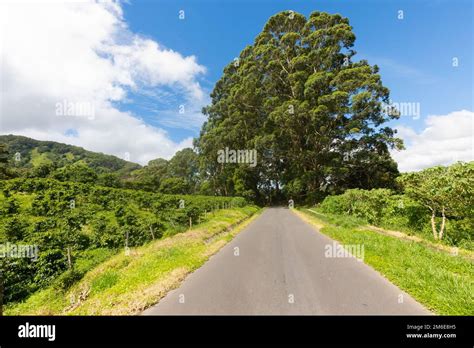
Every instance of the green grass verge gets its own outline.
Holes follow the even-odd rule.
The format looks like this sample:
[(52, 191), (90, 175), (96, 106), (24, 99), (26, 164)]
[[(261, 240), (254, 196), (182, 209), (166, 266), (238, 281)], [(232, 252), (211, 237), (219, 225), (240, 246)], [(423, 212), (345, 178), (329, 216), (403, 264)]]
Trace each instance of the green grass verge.
[(399, 239), (361, 228), (360, 221), (354, 218), (314, 213), (304, 209), (295, 212), (317, 227), (321, 232), (343, 244), (359, 244), (364, 245), (364, 262), (375, 269), (430, 310), (440, 315), (474, 315), (474, 263), (468, 259), (432, 249), (421, 243)]
[(95, 267), (84, 275), (82, 279), (65, 292), (53, 286), (32, 295), (24, 302), (8, 306), (5, 311), (5, 315), (124, 315), (137, 314), (160, 300), (168, 291), (179, 286), (186, 275), (200, 267), (216, 252), (229, 241), (253, 219), (247, 219), (259, 212), (259, 208), (254, 206), (216, 211), (207, 222), (195, 226), (192, 230), (152, 242), (140, 247), (133, 248), (127, 256), (123, 251)]

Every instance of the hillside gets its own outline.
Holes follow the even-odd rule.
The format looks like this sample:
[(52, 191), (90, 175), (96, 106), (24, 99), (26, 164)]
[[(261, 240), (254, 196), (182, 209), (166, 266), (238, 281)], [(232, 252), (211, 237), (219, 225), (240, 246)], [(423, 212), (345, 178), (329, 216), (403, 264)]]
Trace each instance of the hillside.
[[(69, 181), (85, 183), (91, 183), (109, 187), (125, 188), (173, 194), (193, 194), (214, 195), (213, 191), (208, 190), (205, 182), (198, 183), (199, 174), (197, 154), (191, 149), (187, 148), (177, 152), (173, 158), (169, 160), (158, 158), (151, 161), (145, 166), (130, 162), (111, 155), (89, 151), (76, 146), (50, 141), (41, 141), (17, 135), (0, 135), (0, 179), (25, 178), (50, 178), (65, 182)], [(200, 184), (204, 184), (202, 188)]]
[[(0, 135), (0, 144), (5, 144), (8, 152), (9, 165), (14, 168), (18, 168), (21, 172), (40, 172), (42, 167), (46, 172), (48, 166), (51, 166), (50, 170), (61, 168), (70, 165), (81, 163), (85, 164), (98, 174), (111, 173), (115, 173), (121, 176), (127, 175), (134, 170), (139, 169), (141, 166), (135, 163), (129, 162), (111, 155), (89, 151), (79, 147), (51, 141), (41, 141), (22, 136), (14, 135)], [(42, 176), (38, 173), (33, 176)], [(21, 155), (15, 157), (18, 152)]]

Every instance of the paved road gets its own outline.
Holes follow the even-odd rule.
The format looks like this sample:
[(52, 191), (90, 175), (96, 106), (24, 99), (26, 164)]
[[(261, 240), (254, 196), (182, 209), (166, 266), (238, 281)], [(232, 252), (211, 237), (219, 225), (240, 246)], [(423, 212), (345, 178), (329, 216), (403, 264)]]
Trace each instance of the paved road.
[[(367, 265), (351, 257), (341, 258), (325, 258), (325, 246), (334, 243), (331, 239), (320, 233), (289, 210), (284, 208), (272, 208), (267, 210), (199, 269), (187, 277), (180, 287), (172, 291), (156, 305), (142, 313), (148, 315), (171, 314), (312, 314), (330, 315), (347, 314), (430, 314), (422, 306)], [(399, 295), (403, 295), (403, 303), (399, 303)], [(238, 247), (238, 257), (234, 254)]]

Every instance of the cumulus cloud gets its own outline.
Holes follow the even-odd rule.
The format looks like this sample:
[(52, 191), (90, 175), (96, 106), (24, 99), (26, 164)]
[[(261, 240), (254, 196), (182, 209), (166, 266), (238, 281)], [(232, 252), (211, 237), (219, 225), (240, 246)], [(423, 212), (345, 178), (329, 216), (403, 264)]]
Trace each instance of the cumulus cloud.
[[(131, 160), (143, 164), (156, 157), (169, 158), (178, 150), (193, 143), (191, 138), (175, 143), (164, 130), (152, 126), (139, 119), (139, 115), (119, 110), (117, 105), (128, 100), (130, 94), (153, 90), (158, 94), (160, 89), (176, 94), (193, 104), (198, 104), (205, 99), (205, 93), (199, 83), (199, 77), (206, 72), (205, 66), (199, 65), (195, 56), (185, 56), (152, 40), (133, 33), (127, 26), (119, 2), (105, 2), (83, 1), (67, 2), (58, 1), (37, 3), (18, 3), (12, 2), (0, 4), (0, 49), (1, 65), (0, 134), (19, 134), (42, 140), (52, 140), (81, 146), (90, 150), (113, 154), (123, 158), (129, 155)], [(89, 112), (85, 114), (80, 112), (84, 105)]]
[(411, 128), (402, 126), (396, 127), (398, 131), (398, 135), (404, 140), (405, 144), (406, 150), (392, 152), (392, 155), (399, 165), (399, 170), (403, 172), (416, 171), (429, 167), (437, 165), (448, 165), (458, 161), (470, 161), (474, 160), (474, 112), (466, 110), (462, 110), (449, 113), (446, 115), (432, 115), (427, 117), (425, 123), (427, 127), (418, 133)]

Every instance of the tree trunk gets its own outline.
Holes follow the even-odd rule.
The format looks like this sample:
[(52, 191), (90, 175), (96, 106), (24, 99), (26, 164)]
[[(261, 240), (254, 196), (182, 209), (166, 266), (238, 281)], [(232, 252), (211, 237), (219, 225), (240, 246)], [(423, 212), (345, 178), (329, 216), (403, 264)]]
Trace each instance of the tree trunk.
[(72, 269), (72, 262), (71, 253), (71, 249), (68, 245), (67, 250), (67, 254), (68, 268), (71, 269)]
[(439, 234), (439, 239), (441, 240), (443, 237), (445, 226), (446, 218), (445, 213), (445, 209), (443, 205), (442, 210), (442, 222)]
[(435, 241), (436, 240), (438, 239), (437, 231), (436, 227), (435, 218), (435, 210), (431, 208), (430, 208), (432, 212), (431, 221), (432, 230)]
[(153, 240), (155, 239), (154, 230), (153, 232), (153, 228), (154, 227), (150, 226), (150, 232)]

